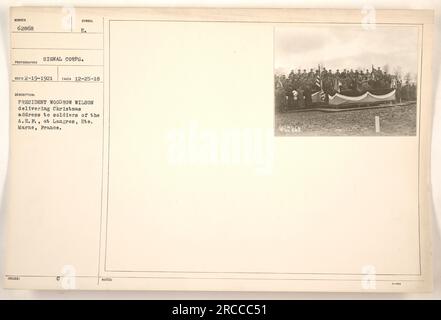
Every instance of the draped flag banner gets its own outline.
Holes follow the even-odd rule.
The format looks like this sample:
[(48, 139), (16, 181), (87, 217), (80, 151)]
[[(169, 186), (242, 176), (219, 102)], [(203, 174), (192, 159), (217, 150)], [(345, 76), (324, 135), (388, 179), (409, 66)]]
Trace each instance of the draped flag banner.
[(354, 104), (363, 103), (370, 103), (381, 102), (394, 101), (395, 99), (396, 90), (394, 90), (389, 93), (381, 95), (377, 95), (367, 92), (359, 96), (353, 97), (347, 96), (337, 93), (333, 96), (329, 96), (329, 105), (338, 105), (354, 103)]
[(324, 102), (321, 100), (321, 96), (320, 92), (316, 92), (311, 95), (311, 99), (312, 103), (317, 103)]
[[(329, 95), (329, 105), (357, 104), (393, 101), (396, 99), (396, 89), (386, 94), (381, 95), (377, 95), (367, 92), (359, 96), (351, 97), (353, 96), (348, 96), (337, 93), (333, 95)], [(313, 103), (323, 102), (320, 96), (320, 92), (315, 92), (317, 93), (312, 94), (311, 98)]]
[(312, 103), (321, 103), (325, 102), (326, 98), (326, 94), (323, 90), (319, 90), (321, 91), (316, 92), (311, 95), (311, 99)]

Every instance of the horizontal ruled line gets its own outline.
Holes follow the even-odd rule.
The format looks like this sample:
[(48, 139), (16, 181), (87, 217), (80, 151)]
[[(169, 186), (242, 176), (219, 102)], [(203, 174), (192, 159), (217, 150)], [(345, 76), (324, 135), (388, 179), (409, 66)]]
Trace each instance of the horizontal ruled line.
[(17, 80), (11, 80), (11, 82), (20, 82), (37, 83), (52, 83), (56, 82), (71, 83), (89, 83), (87, 84), (96, 83), (104, 83), (101, 81), (60, 81), (48, 81), (35, 81)]
[(104, 34), (101, 32), (82, 32), (64, 31), (32, 31), (28, 32), (18, 31), (11, 31), (11, 33), (21, 34), (25, 34), (42, 33), (49, 33), (49, 34), (53, 33), (58, 34), (56, 33), (65, 34)]
[(18, 50), (86, 50), (97, 51), (101, 51), (104, 49), (94, 48), (13, 48), (11, 49)]
[[(206, 280), (264, 280), (277, 281), (275, 280), (284, 281), (338, 281), (355, 282), (359, 282), (361, 278), (350, 278), (346, 279), (338, 278), (261, 278), (257, 277), (253, 278), (220, 277), (202, 277), (166, 276), (118, 276), (108, 275), (107, 277), (111, 278), (120, 279), (183, 279)], [(4, 275), (5, 278), (11, 277), (34, 278), (54, 278), (58, 277), (62, 278), (66, 276), (60, 275)], [(374, 281), (389, 282), (395, 281), (402, 282), (422, 282), (425, 280), (417, 279), (377, 279)], [(90, 276), (85, 275), (81, 276), (74, 276), (80, 278), (95, 278), (98, 276)]]
[(104, 67), (104, 65), (86, 65), (82, 64), (76, 65), (66, 65), (48, 64), (11, 64), (14, 66), (23, 66), (28, 67), (37, 66), (41, 66), (64, 67)]

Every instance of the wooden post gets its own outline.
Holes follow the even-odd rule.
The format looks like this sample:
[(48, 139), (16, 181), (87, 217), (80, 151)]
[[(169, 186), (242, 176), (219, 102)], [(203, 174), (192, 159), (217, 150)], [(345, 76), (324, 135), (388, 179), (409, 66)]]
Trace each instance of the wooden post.
[(375, 116), (375, 132), (378, 133), (380, 132), (380, 121), (379, 116)]

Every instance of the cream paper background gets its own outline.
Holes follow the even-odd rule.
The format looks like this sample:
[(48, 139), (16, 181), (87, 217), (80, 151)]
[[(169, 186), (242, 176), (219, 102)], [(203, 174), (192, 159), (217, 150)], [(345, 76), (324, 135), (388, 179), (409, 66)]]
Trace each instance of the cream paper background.
[[(250, 196), (251, 207), (245, 213), (249, 213), (249, 217), (243, 216), (243, 220), (228, 216), (223, 216), (220, 220), (218, 210), (224, 213), (229, 206), (227, 202), (220, 203), (224, 208), (213, 205), (211, 200), (212, 192), (203, 187), (212, 181), (201, 175), (195, 177), (193, 173), (201, 174), (200, 170), (185, 167), (187, 172), (183, 173), (181, 169), (163, 165), (157, 170), (147, 170), (151, 167), (152, 155), (159, 165), (164, 163), (161, 158), (165, 151), (159, 142), (168, 133), (155, 128), (160, 125), (154, 118), (150, 119), (145, 109), (139, 102), (140, 96), (145, 101), (163, 103), (165, 96), (168, 103), (172, 108), (163, 111), (168, 113), (161, 118), (161, 108), (154, 109), (154, 113), (161, 119), (165, 117), (170, 120), (171, 128), (175, 128), (177, 123), (185, 128), (189, 121), (194, 120), (194, 116), (203, 117), (202, 123), (208, 123), (214, 127), (226, 116), (233, 116), (234, 118), (230, 124), (238, 126), (245, 122), (252, 127), (272, 128), (272, 118), (273, 112), (272, 105), (269, 107), (267, 102), (273, 100), (272, 81), (272, 65), (266, 68), (262, 67), (257, 71), (253, 67), (253, 60), (249, 60), (249, 55), (243, 55), (248, 57), (245, 66), (240, 64), (239, 72), (235, 69), (235, 76), (239, 76), (236, 81), (242, 83), (239, 75), (245, 75), (250, 72), (258, 72), (252, 84), (256, 86), (261, 86), (262, 90), (258, 90), (260, 95), (266, 99), (257, 99), (252, 107), (246, 102), (250, 100), (249, 88), (237, 88), (237, 84), (231, 83), (231, 87), (237, 90), (233, 101), (219, 101), (219, 99), (213, 99), (212, 94), (217, 92), (217, 81), (222, 82), (222, 77), (230, 77), (229, 69), (222, 68), (225, 64), (220, 64), (216, 70), (219, 79), (214, 78), (205, 83), (203, 78), (199, 79), (193, 75), (199, 73), (195, 69), (187, 70), (192, 76), (184, 79), (186, 84), (201, 88), (200, 103), (186, 104), (186, 92), (180, 92), (179, 101), (173, 101), (166, 90), (170, 90), (169, 84), (164, 84), (164, 92), (155, 92), (152, 96), (147, 89), (143, 92), (133, 89), (133, 85), (122, 92), (131, 92), (132, 95), (111, 94), (112, 104), (120, 105), (125, 104), (130, 105), (131, 111), (116, 109), (116, 117), (112, 108), (112, 119), (117, 118), (117, 122), (112, 122), (112, 137), (111, 160), (114, 156), (122, 163), (127, 160), (126, 154), (129, 159), (137, 159), (137, 161), (123, 167), (115, 167), (111, 172), (115, 172), (115, 183), (111, 184), (110, 192), (115, 192), (116, 196), (111, 198), (110, 208), (111, 216), (110, 231), (113, 224), (116, 232), (109, 232), (110, 236), (109, 257), (116, 253), (116, 258), (108, 260), (109, 266), (116, 267), (124, 267), (120, 262), (127, 262), (130, 267), (156, 267), (152, 263), (149, 254), (154, 255), (157, 249), (162, 247), (163, 243), (158, 245), (158, 238), (153, 234), (145, 234), (145, 225), (151, 225), (151, 221), (147, 223), (139, 211), (140, 201), (147, 194), (154, 194), (152, 205), (154, 209), (162, 208), (166, 199), (157, 198), (163, 196), (164, 192), (158, 192), (157, 186), (148, 184), (140, 185), (134, 181), (138, 180), (140, 171), (147, 176), (145, 182), (150, 177), (160, 174), (168, 179), (163, 182), (165, 187), (172, 185), (175, 191), (186, 190), (190, 195), (201, 186), (206, 200), (207, 207), (201, 207), (197, 212), (193, 213), (199, 219), (209, 219), (207, 223), (213, 223), (214, 218), (216, 223), (229, 223), (234, 220), (239, 225), (233, 238), (219, 244), (226, 249), (232, 260), (222, 261), (222, 259), (206, 262), (208, 267), (213, 266), (228, 266), (228, 262), (234, 261), (236, 267), (249, 262), (243, 260), (242, 252), (237, 252), (237, 244), (240, 240), (246, 249), (254, 249), (254, 239), (262, 239), (262, 233), (257, 233), (251, 237), (250, 242), (243, 241), (243, 227), (248, 224), (249, 218), (260, 218), (253, 227), (259, 227), (263, 230), (267, 230), (272, 226), (289, 229), (277, 222), (276, 217), (269, 217), (264, 214), (266, 208), (256, 204), (262, 194), (268, 196), (265, 189), (275, 185), (282, 193), (273, 195), (275, 203), (281, 202), (279, 211), (280, 217), (290, 219), (295, 217), (287, 207), (291, 205), (286, 199), (291, 199), (301, 207), (303, 203), (308, 203), (307, 207), (311, 212), (311, 216), (302, 216), (302, 226), (311, 226), (318, 231), (313, 238), (305, 241), (309, 245), (322, 249), (326, 246), (347, 249), (351, 254), (351, 260), (357, 261), (348, 269), (357, 271), (360, 262), (356, 260), (358, 252), (350, 252), (354, 249), (353, 242), (347, 242), (344, 236), (346, 232), (352, 232), (353, 236), (361, 238), (361, 248), (366, 251), (390, 253), (384, 243), (378, 243), (378, 239), (371, 239), (361, 236), (371, 234), (367, 227), (366, 223), (377, 231), (383, 232), (391, 241), (398, 240), (395, 244), (405, 250), (408, 261), (415, 261), (415, 248), (411, 246), (416, 242), (402, 243), (398, 230), (390, 229), (391, 226), (396, 226), (395, 221), (399, 217), (392, 212), (406, 208), (403, 212), (415, 205), (415, 201), (412, 201), (414, 190), (404, 188), (405, 183), (398, 183), (392, 179), (386, 179), (380, 184), (376, 184), (371, 171), (369, 177), (364, 176), (361, 166), (366, 157), (370, 157), (370, 165), (375, 166), (373, 172), (379, 172), (378, 177), (384, 179), (384, 163), (394, 164), (397, 153), (407, 160), (406, 165), (413, 168), (416, 164), (415, 156), (415, 137), (398, 138), (402, 144), (398, 150), (390, 148), (394, 138), (387, 137), (369, 138), (342, 137), (336, 138), (313, 138), (317, 143), (311, 143), (311, 138), (277, 138), (275, 147), (277, 156), (274, 162), (274, 170), (270, 176), (258, 175), (252, 170), (243, 170), (237, 167), (227, 168), (220, 168), (220, 172), (209, 170), (211, 174), (210, 178), (220, 181), (219, 185), (231, 183), (231, 176), (242, 175), (244, 183), (240, 184), (236, 181), (231, 187), (230, 191), (247, 189), (251, 191), (240, 195), (240, 199), (246, 200)], [(258, 26), (248, 26), (239, 32), (237, 28), (232, 32), (228, 32), (229, 27), (219, 26), (214, 26), (209, 28), (211, 32), (218, 31), (218, 36), (223, 38), (214, 39), (211, 47), (206, 57), (208, 61), (218, 61), (216, 54), (221, 54), (223, 48), (218, 44), (227, 40), (232, 42), (233, 47), (238, 49), (239, 54), (250, 45), (253, 49), (253, 59), (257, 59), (260, 55), (273, 54), (261, 49), (271, 35), (272, 30)], [(154, 74), (147, 76), (141, 72), (139, 66), (149, 62), (147, 58), (134, 56), (134, 59), (126, 59), (127, 69), (133, 71), (136, 77), (148, 84), (149, 82), (158, 87)], [(269, 267), (276, 268), (293, 261), (294, 256), (286, 253), (282, 248), (277, 246), (276, 248), (266, 248), (265, 254), (271, 254), (275, 257), (269, 261), (258, 261), (260, 265), (263, 262), (269, 263)], [(355, 198), (361, 194), (373, 194), (378, 202), (366, 200), (363, 206), (371, 206), (371, 212), (359, 212), (360, 208), (354, 205), (355, 201), (349, 201), (343, 204), (335, 202), (336, 198)], [(315, 262), (311, 265), (319, 266), (314, 259), (326, 260), (326, 264), (332, 267), (334, 263), (337, 268), (343, 263), (347, 266), (344, 255), (339, 259), (325, 259), (312, 250), (304, 250), (308, 258), (301, 262), (308, 266), (308, 262)], [(402, 202), (403, 207), (397, 207), (385, 208), (384, 201), (391, 201), (390, 194), (387, 200), (384, 198), (391, 188), (395, 190), (403, 187), (400, 191), (411, 196), (398, 199), (410, 202)], [(386, 273), (390, 270), (399, 270), (405, 273), (414, 273), (416, 265), (406, 262), (400, 265), (393, 260), (384, 264), (381, 269)], [(295, 237), (304, 229), (299, 225), (296, 233), (291, 230), (277, 234), (268, 232), (272, 242), (276, 238), (281, 244), (285, 241), (296, 244)], [(131, 137), (144, 133), (147, 127), (150, 133), (156, 134), (158, 139), (146, 142), (151, 143), (147, 149), (139, 148), (139, 141), (134, 141)], [(392, 165), (393, 171), (389, 172), (392, 177), (401, 176), (405, 182), (416, 182), (414, 173), (401, 171), (397, 167)], [(127, 38), (122, 32), (115, 35), (116, 39), (123, 42), (121, 46), (117, 46), (115, 56), (112, 50), (112, 57), (118, 59), (120, 50), (122, 60)], [(177, 176), (189, 175), (196, 179), (192, 181), (192, 188), (188, 189), (188, 185), (176, 185), (173, 179)], [(188, 251), (178, 250), (172, 252), (178, 255), (169, 255), (168, 260), (162, 263), (174, 266), (180, 254), (189, 253)], [(335, 223), (340, 219), (348, 223), (352, 221), (361, 225), (353, 230), (348, 230)], [(136, 247), (138, 239), (145, 241), (147, 237), (151, 237), (149, 243), (157, 244), (157, 246), (150, 246), (147, 251), (145, 246)], [(168, 226), (161, 231), (170, 231), (170, 235), (179, 236), (173, 226), (179, 226), (179, 220)], [(118, 90), (124, 89), (128, 82), (123, 79), (115, 79), (115, 85)], [(310, 170), (311, 166), (322, 169), (323, 176), (311, 176)], [(128, 213), (131, 217), (122, 217), (117, 214), (112, 214), (112, 207), (116, 213), (119, 208), (124, 208), (124, 212)], [(213, 236), (212, 230), (196, 229), (200, 236)], [(197, 258), (198, 249), (206, 245), (198, 242), (190, 252)], [(357, 190), (352, 194), (341, 194), (337, 192), (343, 186), (350, 190)], [(266, 79), (261, 76), (267, 73), (269, 73), (271, 85), (268, 90), (267, 83), (259, 83)], [(176, 249), (175, 245), (181, 243), (185, 249), (189, 248), (188, 243), (182, 243), (179, 237), (170, 250)], [(186, 110), (190, 107), (195, 110), (194, 115), (179, 111), (181, 106)], [(130, 202), (122, 201), (117, 194), (122, 194), (126, 197), (133, 196)], [(281, 179), (286, 175), (287, 169), (297, 179)], [(376, 218), (388, 225), (387, 230), (375, 223)], [(379, 214), (378, 210), (387, 210), (391, 215), (387, 217)], [(409, 234), (412, 234), (412, 220), (407, 218)], [(360, 221), (362, 213), (364, 218), (369, 213), (372, 221)], [(137, 250), (126, 250), (127, 246), (122, 245), (122, 240)], [(215, 112), (210, 108), (204, 107), (207, 100), (213, 105)], [(317, 213), (321, 213), (320, 220), (324, 222), (321, 226), (317, 224)], [(299, 164), (298, 172), (293, 170), (292, 161)], [(141, 258), (130, 256), (129, 252), (141, 253)], [(133, 231), (128, 236), (126, 232), (120, 232), (126, 227)], [(244, 36), (250, 42), (245, 45), (239, 36)], [(298, 183), (302, 186), (301, 192), (293, 193), (292, 189), (298, 190)], [(301, 253), (305, 243), (294, 248)], [(130, 120), (134, 125), (127, 130), (127, 124), (126, 120)], [(193, 261), (197, 267), (203, 265), (204, 261)], [(298, 148), (302, 148), (303, 154), (292, 153)], [(347, 143), (354, 147), (348, 155)], [(345, 175), (360, 178), (344, 180)], [(343, 205), (344, 210), (339, 210), (339, 217), (335, 215), (336, 208), (341, 209)], [(180, 29), (175, 26), (170, 26), (173, 33)], [(169, 117), (171, 112), (180, 121), (173, 121), (173, 117)], [(360, 139), (364, 144), (354, 146), (354, 141), (360, 142)], [(135, 30), (130, 29), (130, 32), (141, 32), (143, 28)], [(317, 194), (321, 196), (320, 201), (314, 201)], [(249, 112), (254, 112), (252, 119), (248, 118)], [(372, 159), (372, 149), (378, 157)], [(254, 29), (258, 30), (259, 36), (254, 36)], [(344, 157), (340, 158), (335, 157), (339, 154), (344, 153)], [(325, 235), (339, 235), (331, 239)], [(333, 251), (323, 250), (327, 254), (331, 255)], [(165, 70), (158, 70), (158, 74), (164, 74)], [(181, 201), (185, 203), (189, 197), (184, 197)], [(293, 267), (300, 267), (297, 260)], [(161, 57), (167, 61), (167, 56), (162, 54)], [(241, 105), (240, 112), (237, 111), (237, 105)], [(282, 180), (281, 184), (276, 183), (278, 178)], [(128, 180), (135, 183), (133, 185), (127, 184)], [(158, 226), (162, 226), (162, 221), (157, 221)], [(141, 43), (130, 43), (132, 47)], [(173, 175), (167, 175), (171, 168)], [(333, 170), (328, 170), (331, 162)], [(334, 228), (329, 228), (329, 220)], [(187, 47), (181, 47), (176, 49), (183, 50)], [(255, 114), (256, 110), (265, 110)], [(145, 37), (145, 32), (138, 35)], [(375, 138), (375, 143), (368, 141)], [(207, 40), (210, 34), (207, 29)], [(205, 74), (205, 70), (201, 70), (201, 74)], [(374, 253), (371, 260), (375, 261)], [(329, 203), (334, 203), (334, 206), (329, 206)], [(159, 229), (151, 228), (153, 232)], [(199, 55), (198, 62), (202, 62)], [(148, 35), (154, 37), (155, 33)], [(264, 203), (269, 203), (266, 198)], [(210, 210), (210, 215), (205, 214)], [(114, 143), (113, 137), (117, 137)], [(129, 171), (129, 179), (126, 178)], [(326, 215), (326, 209), (330, 209)], [(195, 79), (200, 81), (191, 82)], [(186, 258), (187, 263), (191, 260)], [(361, 183), (367, 181), (372, 183)], [(114, 245), (112, 251), (112, 240)], [(245, 91), (246, 95), (241, 96)], [(151, 50), (148, 54), (153, 54)], [(132, 170), (127, 170), (128, 166)], [(88, 270), (87, 265), (84, 270)]]
[[(261, 18), (268, 21), (310, 19), (298, 11), (285, 16), (282, 12), (263, 16), (264, 12), (242, 11), (242, 18), (227, 10), (215, 12), (194, 11), (187, 15), (176, 11), (155, 12), (122, 10), (117, 14), (109, 9), (101, 13), (108, 19), (184, 19), (188, 22), (157, 22), (146, 27), (144, 22), (110, 21), (107, 39), (105, 82), (109, 86), (104, 95), (104, 155), (108, 154), (108, 168), (100, 166), (100, 129), (97, 125), (88, 130), (73, 128), (59, 134), (46, 133), (35, 136), (13, 131), (10, 185), (7, 206), (8, 220), (6, 275), (21, 275), (25, 281), (6, 283), (14, 287), (53, 288), (57, 284), (50, 280), (68, 265), (74, 268), (80, 290), (101, 288), (247, 290), (360, 290), (364, 269), (371, 266), (378, 277), (379, 290), (428, 290), (419, 280), (430, 281), (427, 211), (418, 212), (419, 184), (417, 172), (424, 174), (424, 146), (418, 161), (418, 137), (372, 138), (273, 138), (274, 150), (264, 150), (263, 156), (274, 155), (266, 178), (261, 178), (239, 166), (224, 167), (184, 164), (175, 170), (164, 157), (169, 146), (165, 141), (169, 132), (186, 123), (199, 122), (208, 129), (254, 128), (271, 130), (272, 116), (273, 23), (253, 24), (249, 22)], [(381, 22), (422, 22), (408, 13), (389, 15), (383, 11)], [(334, 22), (344, 15), (358, 22), (357, 12), (345, 13), (336, 11), (333, 20), (318, 16), (313, 21)], [(104, 173), (102, 215), (98, 214), (100, 185), (97, 181), (102, 169)], [(99, 280), (99, 286), (91, 286), (98, 260), (98, 276), (114, 279), (110, 283)], [(425, 76), (420, 92), (424, 106), (430, 87)], [(57, 9), (45, 12), (45, 25), (58, 18)], [(60, 94), (74, 95), (69, 85), (56, 84)], [(209, 18), (233, 21), (217, 23), (199, 21)], [(155, 273), (176, 275), (187, 274), (184, 278), (156, 276)], [(96, 236), (101, 236), (100, 251), (96, 251)], [(262, 278), (276, 273), (287, 278)], [(29, 38), (29, 46), (36, 46), (38, 39)], [(35, 9), (26, 9), (28, 15), (39, 14)], [(429, 61), (426, 49), (424, 60), (426, 71)], [(430, 28), (426, 28), (426, 43), (430, 36)], [(430, 111), (424, 108), (424, 120)], [(225, 278), (225, 274), (232, 274), (234, 279)], [(424, 123), (422, 141), (427, 127)], [(130, 272), (130, 277), (120, 274)], [(77, 14), (88, 11), (79, 9)]]
[[(273, 128), (273, 25), (234, 23), (185, 23), (112, 21), (110, 28), (110, 149), (107, 256), (107, 270), (159, 270), (296, 273), (338, 273), (359, 274), (366, 265), (375, 266), (378, 273), (419, 274), (417, 186), (418, 137), (275, 137), (273, 143), (259, 137)], [(215, 130), (256, 128), (264, 132), (254, 138), (263, 144), (263, 160), (268, 172), (260, 172), (258, 163), (244, 164), (243, 156), (237, 164), (217, 164), (213, 159), (204, 165), (194, 164), (185, 159), (178, 165), (169, 162), (167, 134), (175, 128), (183, 128), (183, 139), (189, 139), (192, 131)], [(196, 137), (196, 148), (204, 148), (204, 137)], [(191, 152), (185, 144), (183, 152)], [(126, 74), (131, 74), (131, 81), (127, 81)], [(213, 146), (220, 152), (220, 143)], [(273, 152), (268, 146), (274, 143)]]

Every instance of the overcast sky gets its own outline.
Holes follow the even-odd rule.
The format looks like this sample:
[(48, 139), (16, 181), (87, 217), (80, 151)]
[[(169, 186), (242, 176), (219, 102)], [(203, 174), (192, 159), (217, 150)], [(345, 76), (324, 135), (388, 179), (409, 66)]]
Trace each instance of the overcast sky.
[(331, 26), (311, 26), (277, 27), (275, 31), (275, 65), (276, 73), (285, 73), (291, 70), (317, 68), (319, 63), (332, 70), (367, 68), (371, 69), (372, 63), (375, 67), (389, 65), (389, 72), (394, 73), (395, 68), (401, 68), (402, 76), (408, 72), (412, 73), (412, 78), (416, 77), (418, 65), (418, 28), (413, 26), (378, 26), (372, 30), (364, 30), (361, 26), (335, 25)]

